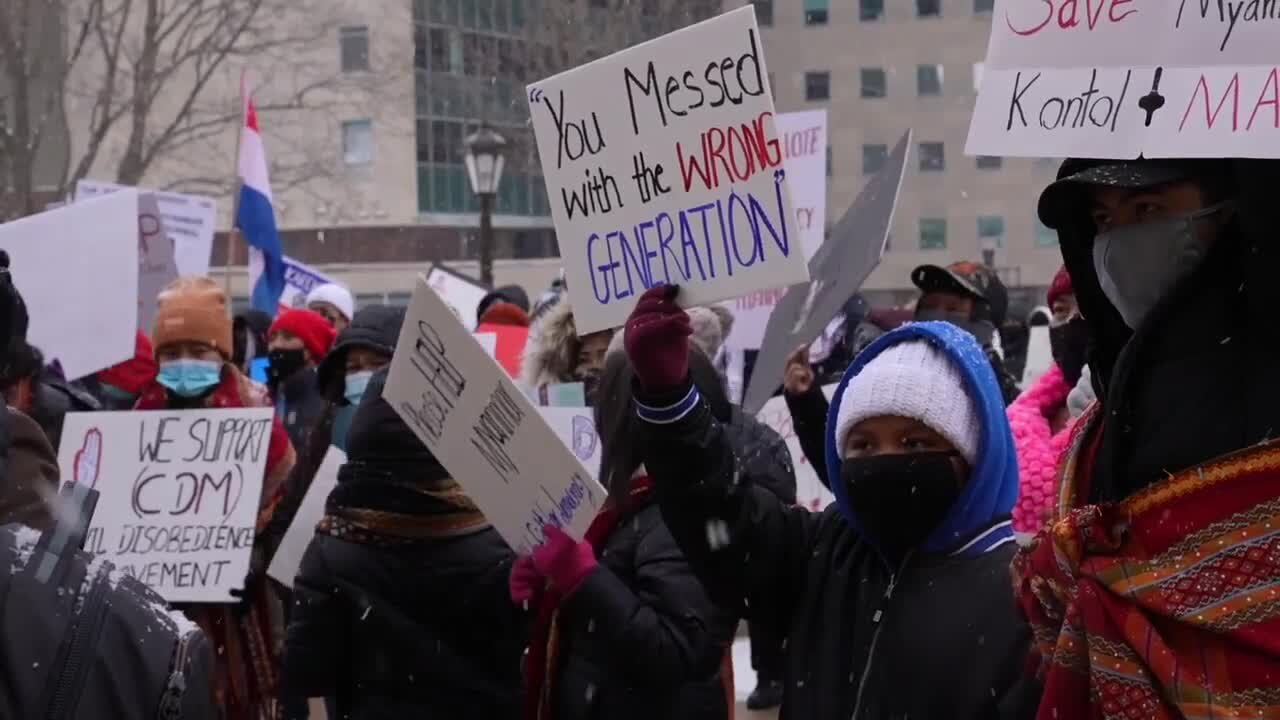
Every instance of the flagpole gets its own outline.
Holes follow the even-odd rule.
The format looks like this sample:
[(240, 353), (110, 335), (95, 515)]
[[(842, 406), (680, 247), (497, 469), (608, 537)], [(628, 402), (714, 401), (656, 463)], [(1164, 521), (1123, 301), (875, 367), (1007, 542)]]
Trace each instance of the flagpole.
[(233, 159), (234, 166), (233, 175), (235, 179), (232, 199), (233, 201), (230, 229), (227, 235), (226, 250), (226, 260), (224, 270), (225, 291), (229, 302), (232, 296), (231, 280), (234, 257), (238, 245), (236, 241), (239, 231), (237, 224), (242, 182), (239, 171), (239, 160), (242, 138), (246, 122), (247, 96), (246, 71), (242, 70), (240, 87), (241, 91), (241, 109), (240, 122), (236, 132), (236, 149)]

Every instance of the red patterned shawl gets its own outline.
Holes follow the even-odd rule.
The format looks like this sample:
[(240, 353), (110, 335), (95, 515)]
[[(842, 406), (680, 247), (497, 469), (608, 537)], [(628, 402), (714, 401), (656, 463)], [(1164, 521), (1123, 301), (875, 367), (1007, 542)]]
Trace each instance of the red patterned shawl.
[(1014, 559), (1014, 587), (1035, 634), (1032, 659), (1046, 687), (1037, 718), (1164, 720), (1212, 718), (1280, 719), (1280, 441), (1249, 448), (1174, 475), (1113, 506), (1078, 506), (1075, 499), (1087, 496), (1087, 472), (1100, 436), (1096, 417), (1083, 417), (1063, 469), (1058, 518)]

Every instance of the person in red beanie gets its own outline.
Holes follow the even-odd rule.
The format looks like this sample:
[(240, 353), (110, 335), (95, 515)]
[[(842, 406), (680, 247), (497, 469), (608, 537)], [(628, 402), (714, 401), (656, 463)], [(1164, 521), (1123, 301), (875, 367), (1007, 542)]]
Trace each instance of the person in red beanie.
[(139, 329), (136, 335), (135, 355), (129, 359), (98, 372), (81, 382), (83, 388), (97, 399), (104, 410), (132, 410), (143, 390), (155, 380), (160, 366), (155, 362), (153, 345), (145, 333)]
[(306, 448), (310, 432), (325, 411), (326, 402), (319, 389), (316, 368), (332, 347), (336, 339), (336, 332), (331, 324), (321, 315), (311, 310), (291, 309), (279, 315), (268, 330), (268, 386), (279, 415), (282, 419), (295, 448)]

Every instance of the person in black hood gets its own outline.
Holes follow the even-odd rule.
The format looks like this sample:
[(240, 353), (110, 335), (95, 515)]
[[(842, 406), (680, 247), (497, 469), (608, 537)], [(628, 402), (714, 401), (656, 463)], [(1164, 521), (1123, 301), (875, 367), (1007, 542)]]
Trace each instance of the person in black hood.
[(515, 556), (472, 501), (382, 397), (387, 371), (373, 374), (354, 417), (348, 439), (349, 455), (297, 574), (282, 671), (283, 692), (294, 697), (336, 697), (335, 717), (356, 720), (427, 717), (440, 719), (485, 718), (514, 720), (520, 716), (520, 659), (526, 640), (526, 613), (508, 599), (508, 582)]
[(1013, 607), (1008, 564), (1015, 546), (1008, 516), (1017, 494), (1016, 458), (996, 379), (974, 338), (949, 323), (914, 323), (883, 336), (858, 355), (837, 390), (827, 426), (827, 464), (837, 501), (820, 514), (788, 506), (741, 474), (724, 429), (685, 363), (689, 327), (670, 287), (652, 289), (642, 297), (626, 326), (626, 350), (637, 370), (634, 411), (644, 424), (645, 464), (655, 483), (664, 521), (713, 599), (753, 620), (764, 617), (789, 630), (782, 720), (860, 720), (876, 718), (1021, 718), (1038, 695), (1021, 673), (1030, 636)]
[(477, 305), (476, 318), (477, 325), (481, 322), (489, 308), (496, 303), (503, 302), (512, 304), (518, 307), (526, 314), (530, 313), (531, 307), (527, 293), (520, 285), (506, 285), (498, 288), (486, 294)]
[(268, 386), (279, 415), (283, 421), (295, 448), (307, 448), (310, 433), (324, 413), (327, 404), (319, 390), (316, 368), (328, 353), (335, 340), (336, 332), (324, 317), (311, 310), (293, 309), (284, 312), (272, 323), (268, 336)]

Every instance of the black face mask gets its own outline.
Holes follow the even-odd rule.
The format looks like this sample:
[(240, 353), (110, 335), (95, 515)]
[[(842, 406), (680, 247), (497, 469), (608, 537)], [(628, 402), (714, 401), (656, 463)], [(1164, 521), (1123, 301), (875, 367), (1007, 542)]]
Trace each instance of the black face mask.
[(964, 330), (974, 336), (982, 347), (986, 348), (991, 346), (995, 331), (994, 325), (989, 321), (973, 319), (965, 313), (954, 313), (939, 309), (928, 309), (915, 312), (915, 320), (920, 322), (933, 321), (938, 321), (950, 323)]
[(841, 475), (852, 509), (869, 539), (893, 561), (901, 560), (909, 551), (916, 550), (944, 519), (959, 495), (963, 484), (955, 461), (959, 454), (952, 451), (882, 455), (863, 458), (847, 459), (842, 462)]
[(304, 367), (306, 363), (306, 355), (304, 349), (291, 349), (289, 350), (271, 350), (268, 354), (269, 362), (267, 371), (269, 379), (274, 382), (279, 382), (289, 378)]
[(1052, 357), (1061, 370), (1068, 384), (1073, 386), (1078, 383), (1085, 365), (1090, 334), (1088, 324), (1082, 316), (1076, 315), (1066, 322), (1049, 329)]

